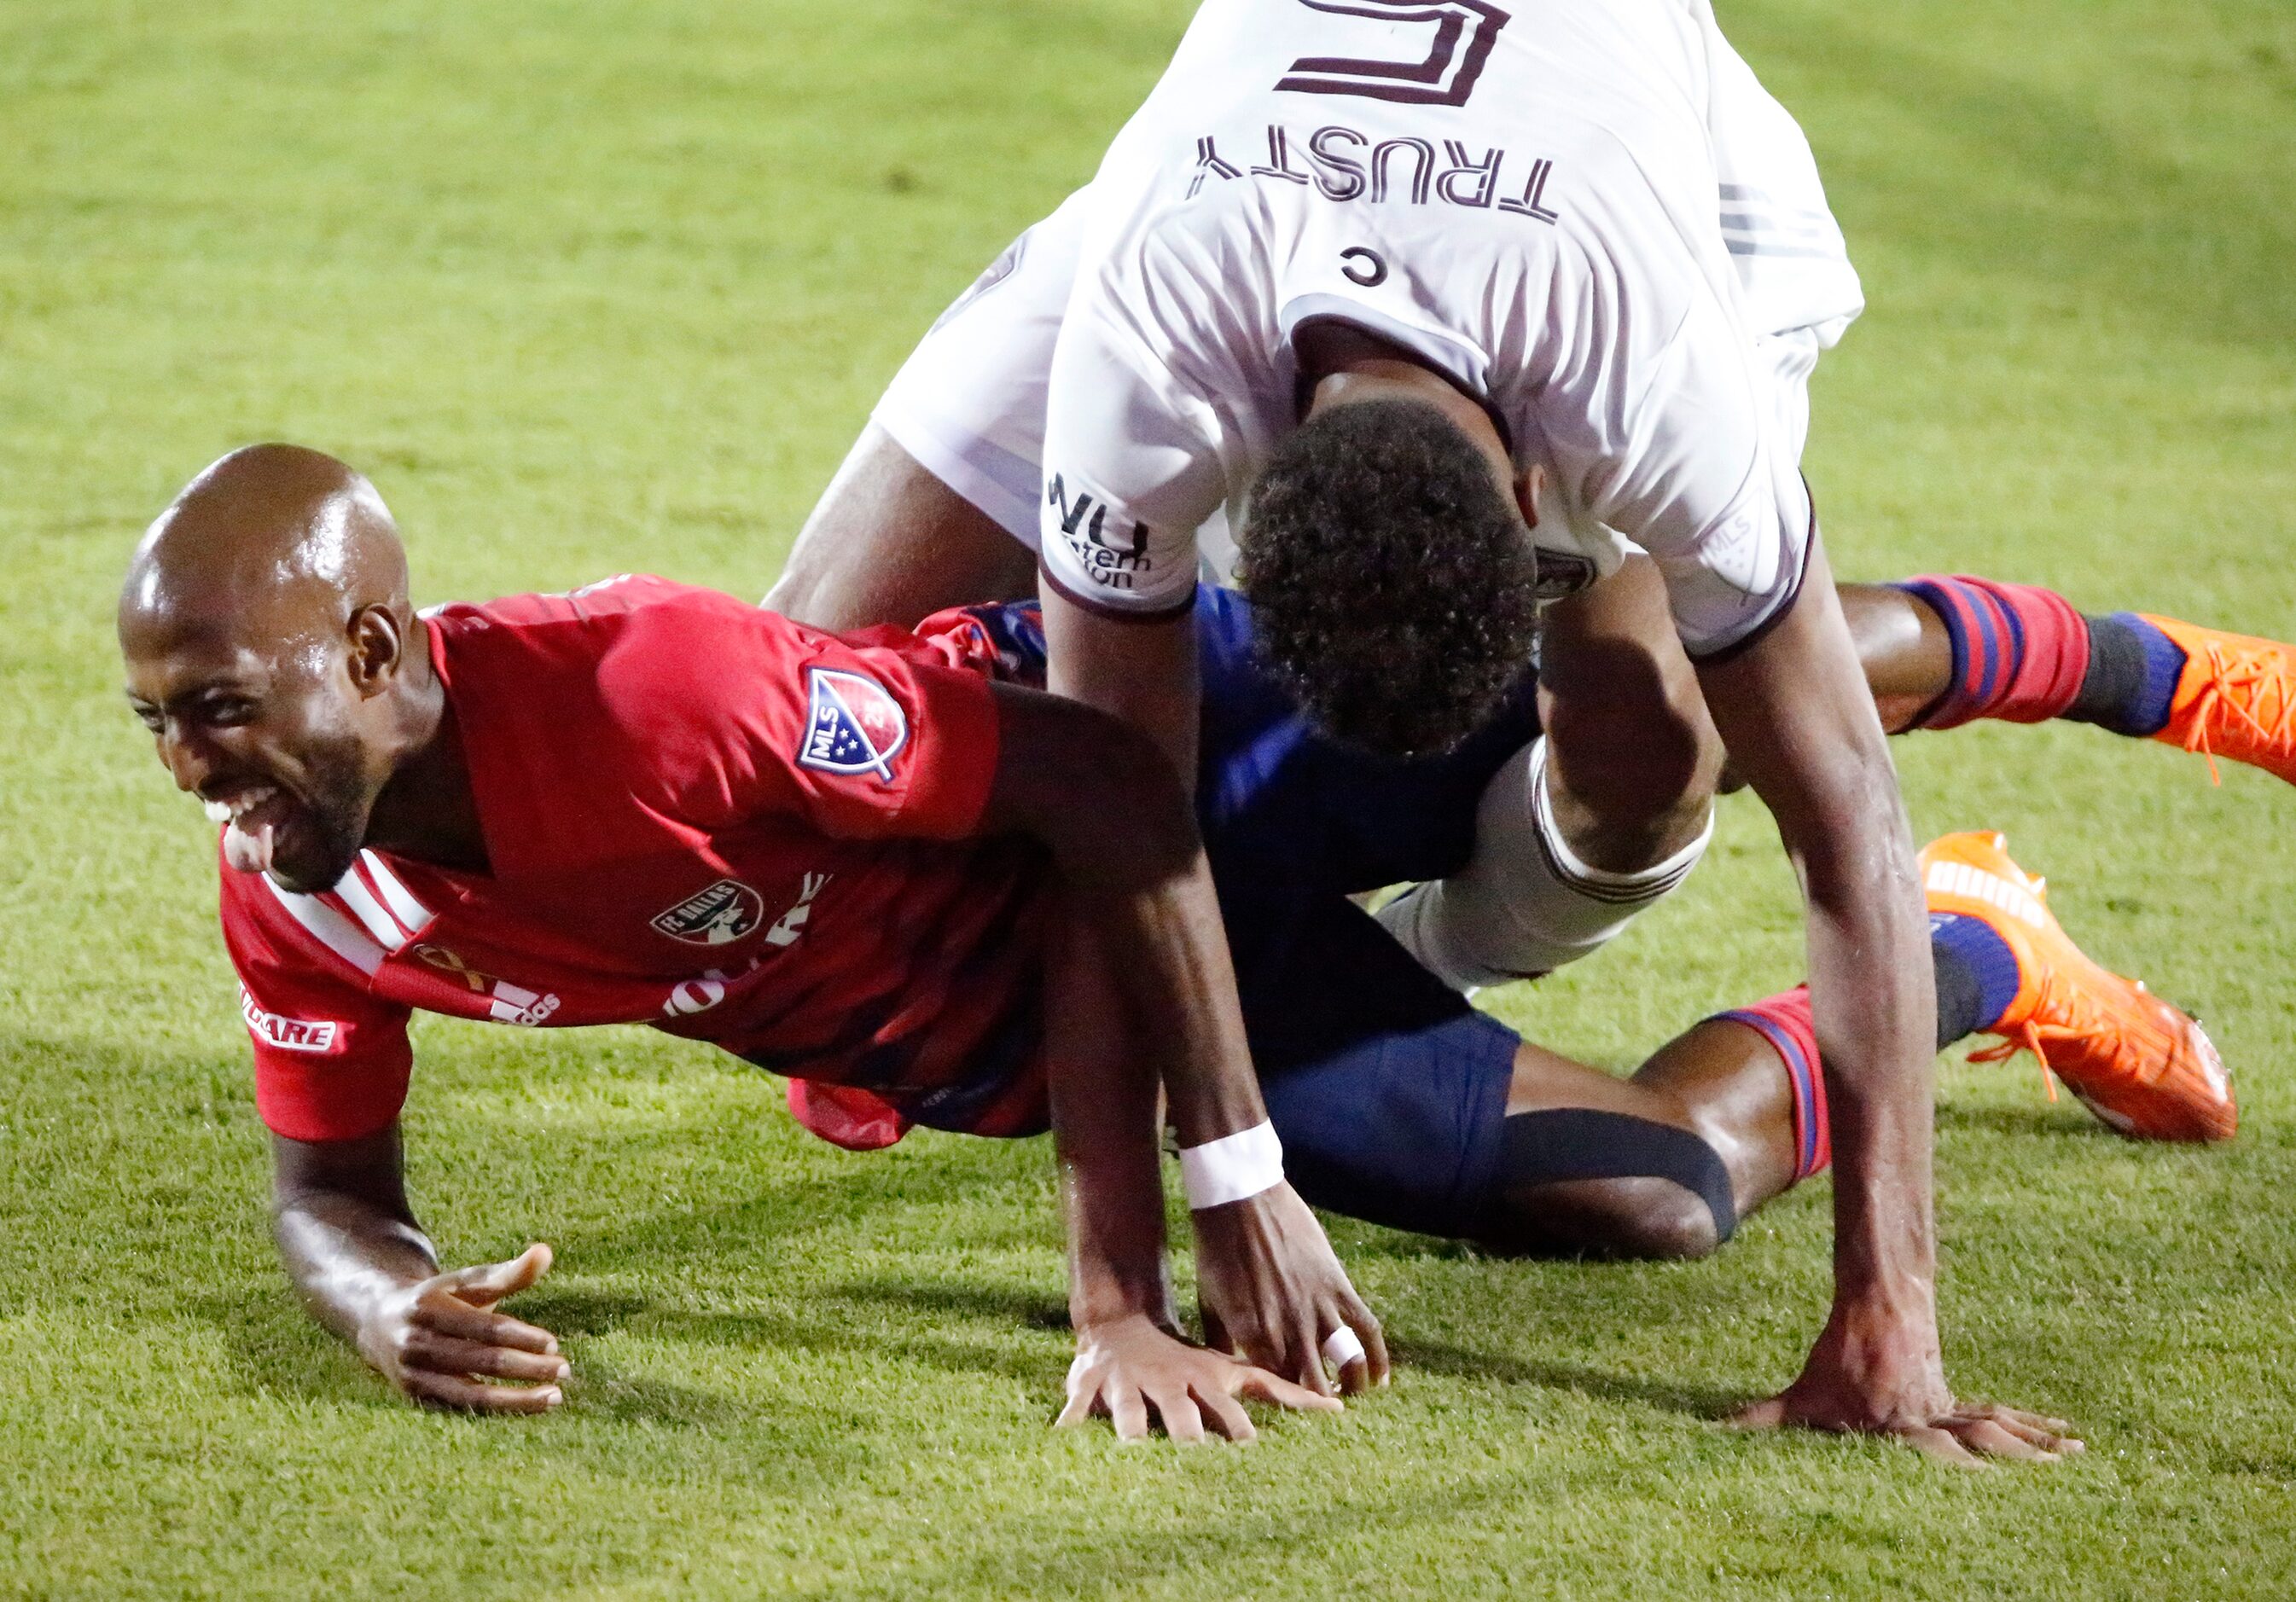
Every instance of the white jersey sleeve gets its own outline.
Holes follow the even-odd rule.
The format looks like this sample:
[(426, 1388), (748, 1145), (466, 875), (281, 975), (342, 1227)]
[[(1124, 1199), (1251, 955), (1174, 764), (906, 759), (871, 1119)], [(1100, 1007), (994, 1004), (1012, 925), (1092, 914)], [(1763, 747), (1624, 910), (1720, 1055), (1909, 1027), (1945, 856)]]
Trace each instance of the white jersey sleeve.
[(1193, 603), (1198, 571), (1197, 530), (1221, 505), (1227, 486), (1209, 407), (1195, 390), (1080, 296), (1071, 306), (1054, 354), (1039, 514), (1041, 569), (1048, 584), (1070, 601), (1103, 615), (1155, 620), (1185, 612)]
[(1691, 656), (1708, 658), (1741, 646), (1782, 614), (1798, 593), (1814, 534), (1810, 503), (1798, 469), (1799, 443), (1780, 404), (1780, 387), (1734, 308), (1693, 275), (1677, 281), (1688, 290), (1678, 322), (1656, 349), (1608, 363), (1574, 405), (1541, 406), (1538, 422), (1572, 503), (1588, 522), (1624, 535), (1653, 559), (1665, 578), (1677, 631)]

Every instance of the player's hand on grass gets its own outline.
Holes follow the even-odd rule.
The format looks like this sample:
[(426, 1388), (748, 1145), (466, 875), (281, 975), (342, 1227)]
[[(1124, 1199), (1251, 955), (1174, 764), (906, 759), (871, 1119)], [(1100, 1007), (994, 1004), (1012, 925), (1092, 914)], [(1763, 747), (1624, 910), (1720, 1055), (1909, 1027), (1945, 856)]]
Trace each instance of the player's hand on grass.
[(1975, 1467), (1989, 1458), (2049, 1463), (2086, 1449), (2066, 1421), (1993, 1404), (1956, 1402), (1950, 1392), (1933, 1345), (1882, 1333), (1879, 1338), (1860, 1338), (1846, 1330), (1850, 1321), (1837, 1312), (1814, 1348), (1800, 1377), (1784, 1393), (1742, 1410), (1730, 1422), (1742, 1428), (1793, 1427), (1891, 1436), (1935, 1458)]
[(1343, 1404), (1230, 1355), (1192, 1345), (1158, 1325), (1144, 1314), (1136, 1314), (1079, 1331), (1078, 1354), (1068, 1374), (1066, 1403), (1055, 1427), (1078, 1426), (1099, 1413), (1111, 1418), (1119, 1442), (1144, 1441), (1150, 1434), (1152, 1416), (1176, 1442), (1201, 1442), (1210, 1431), (1238, 1443), (1254, 1440), (1256, 1432), (1239, 1399), (1245, 1397), (1302, 1411), (1339, 1411)]
[(570, 1369), (550, 1332), (495, 1311), (495, 1304), (533, 1285), (552, 1265), (550, 1246), (537, 1242), (512, 1261), (452, 1269), (381, 1296), (362, 1322), (357, 1343), (362, 1354), (404, 1394), (419, 1402), (437, 1407), (490, 1413), (539, 1413), (559, 1405)]
[(1387, 1382), (1390, 1366), (1380, 1325), (1357, 1294), (1311, 1210), (1285, 1182), (1244, 1199), (1194, 1212), (1200, 1306), (1208, 1345), (1223, 1353), (1233, 1353), (1329, 1396), (1334, 1387), (1325, 1373), (1326, 1341), (1343, 1329), (1336, 1346), (1340, 1390), (1351, 1395)]

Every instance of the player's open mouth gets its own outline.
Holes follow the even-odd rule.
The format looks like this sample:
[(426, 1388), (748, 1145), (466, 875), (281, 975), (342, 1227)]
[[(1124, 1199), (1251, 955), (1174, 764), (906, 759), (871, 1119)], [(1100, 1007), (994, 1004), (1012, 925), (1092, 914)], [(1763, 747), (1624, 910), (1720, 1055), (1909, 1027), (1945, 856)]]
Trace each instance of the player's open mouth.
[(209, 819), (225, 826), (224, 846), (226, 861), (234, 870), (242, 872), (261, 872), (269, 870), (274, 857), (276, 833), (286, 824), (293, 811), (293, 802), (276, 785), (258, 784), (204, 802)]

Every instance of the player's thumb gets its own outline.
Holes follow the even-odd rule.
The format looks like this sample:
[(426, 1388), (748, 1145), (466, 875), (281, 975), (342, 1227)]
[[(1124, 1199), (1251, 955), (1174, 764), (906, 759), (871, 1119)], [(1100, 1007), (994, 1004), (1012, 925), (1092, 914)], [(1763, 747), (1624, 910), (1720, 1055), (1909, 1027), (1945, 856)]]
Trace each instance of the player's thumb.
[(547, 1243), (533, 1242), (517, 1257), (503, 1262), (468, 1268), (448, 1277), (447, 1288), (461, 1300), (484, 1307), (529, 1287), (550, 1269), (554, 1256)]

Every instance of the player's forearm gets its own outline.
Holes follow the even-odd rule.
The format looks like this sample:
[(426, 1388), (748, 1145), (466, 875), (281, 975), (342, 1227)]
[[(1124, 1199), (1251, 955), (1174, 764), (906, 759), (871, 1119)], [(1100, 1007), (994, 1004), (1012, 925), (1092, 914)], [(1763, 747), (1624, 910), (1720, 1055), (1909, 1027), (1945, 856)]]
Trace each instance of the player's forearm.
[(1874, 830), (1854, 870), (1843, 863), (1806, 862), (1812, 1008), (1827, 1085), (1834, 1165), (1836, 1295), (1874, 1311), (1926, 1321), (1934, 1318), (1934, 1234), (1931, 1181), (1935, 998), (1910, 840), (1902, 828)]
[(1153, 894), (1128, 899), (1125, 905), (1106, 909), (1102, 924), (1129, 1007), (1137, 1017), (1160, 1020), (1163, 1031), (1158, 1041), (1169, 1120), (1183, 1148), (1201, 1145), (1261, 1124), (1267, 1116), (1250, 1055), (1233, 972), (1208, 865), (1198, 852), (1193, 872)]
[(1837, 1281), (1842, 1295), (1874, 1309), (1901, 1304), (1907, 1314), (1929, 1318), (1934, 1255), (1931, 1198), (1931, 1088), (1935, 997), (1910, 830), (1887, 748), (1821, 548), (1812, 551), (1801, 593), (1775, 629), (1736, 659), (1701, 672), (1709, 707), (1735, 763), (1769, 806), (1805, 891), (1813, 1008), (1826, 1079), (1835, 1162)]
[(439, 1271), (435, 1254), (407, 1204), (403, 1183), (403, 1155), (396, 1124), (359, 1140), (311, 1143), (274, 1135), (273, 1234), (287, 1274), (307, 1306), (319, 1321), (356, 1344), (382, 1299)]
[[(1153, 1026), (1152, 1046), (1162, 1061), (1173, 1122), (1185, 1145), (1200, 1144), (1252, 1126), (1265, 1118), (1249, 1054), (1218, 901), (1193, 810), (1164, 757), (1145, 734), (1111, 715), (1059, 698), (998, 685), (1002, 748), (985, 825), (1030, 835), (1050, 850), (1075, 926), (1089, 929), (1111, 969), (1102, 987)], [(1052, 990), (1055, 1012), (1073, 1006), (1064, 960)]]
[(1148, 1054), (1138, 1048), (1126, 1008), (1102, 986), (1110, 966), (1089, 934), (1073, 930), (1054, 977), (1067, 1004), (1052, 1010), (1047, 1022), (1048, 1080), (1070, 1264), (1071, 1322), (1080, 1333), (1138, 1314), (1168, 1328), (1176, 1328), (1165, 1265), (1166, 1241), (1157, 1124), (1157, 1079)]
[(1078, 849), (1074, 840), (1060, 860), (1078, 918), (1105, 957), (1113, 993), (1131, 1017), (1153, 1021), (1152, 1059), (1160, 1062), (1171, 1123), (1184, 1147), (1197, 1146), (1251, 1127), (1267, 1117), (1250, 1058), (1215, 886), (1192, 818), (1167, 781), (1134, 789), (1132, 826), (1095, 848)]
[(1170, 764), (1185, 791), (1192, 791), (1195, 778), (1200, 708), (1199, 667), (1193, 616), (1154, 621), (1112, 618), (1086, 610), (1046, 584), (1041, 601), (1047, 642), (1047, 689), (1110, 713), (1148, 735)]

